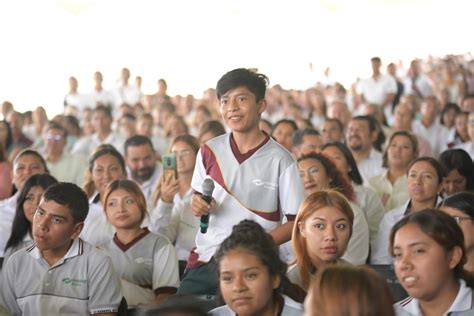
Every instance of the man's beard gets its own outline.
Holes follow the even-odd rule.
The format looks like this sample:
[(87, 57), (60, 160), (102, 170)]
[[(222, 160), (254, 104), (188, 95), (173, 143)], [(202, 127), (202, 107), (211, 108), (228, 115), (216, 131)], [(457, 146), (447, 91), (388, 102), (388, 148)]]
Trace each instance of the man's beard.
[(146, 168), (142, 168), (136, 171), (131, 171), (133, 179), (138, 182), (141, 183), (142, 183), (149, 180), (152, 176), (155, 170), (155, 167), (144, 167)]

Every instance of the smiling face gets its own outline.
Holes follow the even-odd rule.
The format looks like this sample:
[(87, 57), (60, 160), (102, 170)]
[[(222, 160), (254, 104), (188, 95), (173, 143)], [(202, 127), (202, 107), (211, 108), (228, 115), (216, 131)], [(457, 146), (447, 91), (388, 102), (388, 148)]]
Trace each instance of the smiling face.
[(115, 157), (109, 154), (101, 156), (95, 160), (92, 170), (92, 180), (96, 189), (100, 193), (102, 193), (107, 185), (114, 180), (123, 179), (126, 177), (125, 172), (121, 167), (119, 163)]
[(349, 123), (346, 134), (346, 140), (349, 148), (353, 151), (367, 151), (372, 147), (372, 143), (375, 139), (374, 138), (375, 133), (371, 133), (368, 122), (364, 120), (351, 120)]
[(347, 247), (350, 237), (350, 223), (348, 219), (341, 210), (333, 206), (326, 206), (315, 211), (303, 222), (298, 222), (298, 228), (302, 236), (306, 241), (306, 245), (311, 262), (316, 266), (321, 264), (334, 262), (343, 255)]
[(273, 290), (279, 287), (280, 281), (279, 276), (271, 276), (268, 269), (257, 256), (247, 251), (240, 249), (236, 249), (230, 251), (224, 255), (219, 264), (220, 274), (219, 279), (220, 289), (225, 302), (237, 315), (245, 316), (256, 315), (273, 315), (274, 311)]
[(259, 122), (261, 113), (266, 109), (266, 101), (263, 99), (257, 102), (254, 94), (247, 88), (243, 86), (239, 86), (228, 91), (223, 96), (222, 94), (220, 101), (222, 117), (227, 126), (235, 133), (246, 133), (259, 130)]
[(151, 178), (155, 170), (156, 166), (156, 158), (155, 153), (152, 147), (148, 144), (144, 144), (136, 146), (128, 146), (125, 156), (125, 160), (130, 171), (133, 179), (139, 183), (143, 183)]
[(135, 228), (139, 227), (145, 214), (139, 207), (134, 195), (129, 192), (125, 190), (120, 188), (112, 192), (108, 197), (106, 202), (105, 209), (108, 221), (117, 229), (126, 229)]
[(39, 158), (33, 155), (24, 155), (17, 159), (13, 167), (13, 181), (17, 189), (20, 190), (22, 189), (25, 182), (33, 175), (45, 172), (45, 169)]
[(325, 168), (319, 160), (309, 158), (301, 161), (298, 164), (300, 175), (303, 181), (304, 186), (306, 194), (308, 195), (318, 190), (329, 188), (330, 184), (328, 176)]
[(426, 234), (415, 224), (407, 224), (398, 230), (395, 234), (393, 248), (395, 272), (399, 281), (409, 295), (422, 301), (431, 301), (443, 298), (445, 285), (449, 279), (454, 278), (453, 268), (459, 263), (460, 257), (452, 254), (454, 252), (447, 253), (444, 248)]
[(440, 191), (441, 187), (436, 170), (431, 164), (425, 161), (418, 161), (412, 165), (408, 172), (408, 186), (410, 198), (415, 201), (421, 203), (426, 202), (430, 200), (434, 201), (438, 192)]

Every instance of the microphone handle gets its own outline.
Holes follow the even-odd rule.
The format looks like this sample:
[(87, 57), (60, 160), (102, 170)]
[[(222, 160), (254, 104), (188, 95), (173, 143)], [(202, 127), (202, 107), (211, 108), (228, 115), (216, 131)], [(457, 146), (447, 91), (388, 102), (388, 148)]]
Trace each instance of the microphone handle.
[[(209, 220), (209, 214), (201, 216), (200, 223), (200, 232), (204, 235), (207, 231)], [(212, 196), (202, 195), (202, 198), (209, 204), (210, 204), (212, 200)]]

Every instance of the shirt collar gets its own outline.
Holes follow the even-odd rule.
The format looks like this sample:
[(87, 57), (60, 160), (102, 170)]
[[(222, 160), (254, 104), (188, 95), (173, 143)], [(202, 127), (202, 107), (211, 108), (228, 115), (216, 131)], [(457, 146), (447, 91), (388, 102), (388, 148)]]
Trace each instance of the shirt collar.
[[(473, 298), (472, 289), (468, 288), (464, 280), (459, 279), (460, 288), (455, 299), (450, 307), (443, 315), (448, 315), (453, 312), (459, 312), (468, 311), (472, 309), (473, 305)], [(410, 297), (400, 302), (400, 307), (412, 315), (423, 315), (419, 306), (419, 302), (416, 298)]]
[[(57, 266), (63, 264), (66, 259), (69, 259), (83, 254), (84, 243), (81, 238), (77, 238), (75, 239), (74, 239), (68, 251), (64, 257), (57, 262), (54, 266)], [(29, 247), (25, 250), (34, 258), (37, 259), (42, 259), (43, 257), (40, 251), (36, 246), (35, 244), (34, 244)]]

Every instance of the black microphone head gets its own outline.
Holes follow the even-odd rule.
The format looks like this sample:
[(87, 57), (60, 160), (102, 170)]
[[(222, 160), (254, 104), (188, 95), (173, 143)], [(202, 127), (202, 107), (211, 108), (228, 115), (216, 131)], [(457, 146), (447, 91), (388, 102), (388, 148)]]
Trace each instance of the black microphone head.
[(206, 178), (203, 183), (202, 188), (203, 192), (201, 193), (205, 196), (212, 196), (212, 195), (214, 188), (214, 182), (212, 179)]

